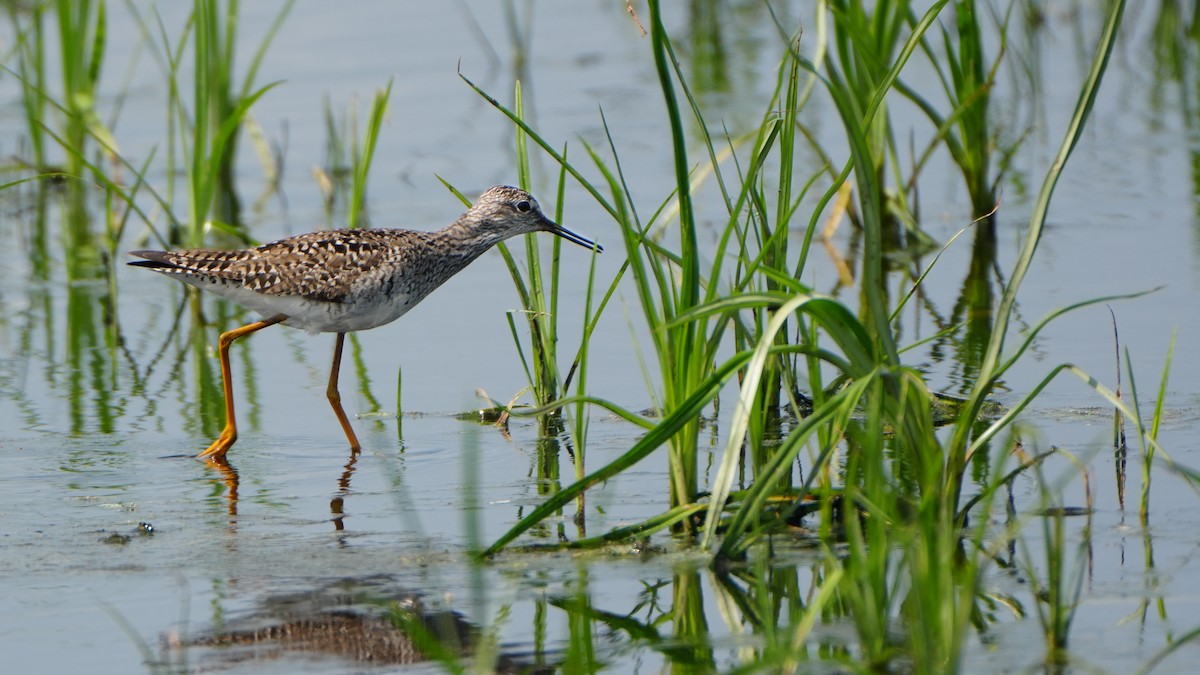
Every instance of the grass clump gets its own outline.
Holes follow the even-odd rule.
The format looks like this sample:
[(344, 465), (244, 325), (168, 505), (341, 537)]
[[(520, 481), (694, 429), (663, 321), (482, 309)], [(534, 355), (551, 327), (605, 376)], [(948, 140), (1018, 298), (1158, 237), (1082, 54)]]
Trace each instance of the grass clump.
[[(241, 201), (236, 188), (235, 166), (241, 130), (252, 105), (279, 82), (256, 86), (257, 73), (268, 49), (295, 1), (284, 2), (253, 54), (240, 86), (235, 84), (236, 52), (240, 5), (239, 0), (194, 0), (189, 18), (178, 37), (173, 38), (155, 11), (151, 21), (129, 6), (145, 34), (155, 36), (152, 52), (164, 71), (167, 85), (167, 150), (166, 201), (173, 205), (177, 159), (185, 166), (189, 200), (186, 218), (171, 218), (172, 226), (163, 238), (172, 246), (204, 247), (210, 226), (245, 242), (250, 240), (241, 224)], [(190, 73), (193, 82), (190, 100), (183, 95), (184, 82)], [(184, 72), (186, 48), (191, 44), (191, 73)]]
[(385, 117), (393, 83), (390, 79), (387, 86), (375, 93), (365, 131), (360, 142), (357, 129), (357, 106), (352, 102), (347, 112), (340, 117), (334, 113), (327, 99), (325, 103), (326, 141), (325, 159), (322, 166), (314, 169), (314, 176), (324, 198), (327, 219), (333, 222), (335, 209), (340, 204), (345, 213), (345, 222), (348, 227), (369, 227), (366, 199), (369, 171)]
[[(1019, 256), (994, 313), (973, 386), (952, 414), (954, 425), (945, 434), (934, 428), (934, 394), (920, 372), (903, 364), (888, 291), (886, 249), (895, 206), (886, 196), (883, 166), (890, 146), (886, 107), (909, 57), (928, 47), (926, 36), (949, 1), (942, 1), (917, 18), (905, 3), (880, 3), (871, 13), (862, 2), (829, 2), (834, 19), (824, 59), (812, 62), (789, 40), (776, 95), (754, 140), (734, 182), (723, 175), (715, 142), (705, 134), (706, 171), (720, 189), (729, 213), (710, 267), (701, 268), (692, 198), (697, 173), (684, 142), (681, 101), (686, 100), (700, 128), (708, 128), (675, 62), (658, 3), (649, 2), (650, 47), (663, 93), (675, 159), (675, 192), (644, 222), (634, 206), (610, 135), (611, 167), (596, 149), (585, 144), (604, 191), (511, 111), (496, 104), (610, 212), (621, 229), (628, 259), (612, 286), (625, 274), (634, 285), (658, 358), (661, 419), (645, 420), (606, 401), (588, 399), (644, 426), (647, 433), (627, 453), (553, 495), (483, 552), (492, 555), (589, 488), (626, 470), (666, 444), (671, 474), (667, 512), (609, 535), (640, 536), (667, 527), (693, 534), (719, 567), (744, 561), (801, 509), (801, 497), (839, 495), (840, 509), (825, 499), (819, 533), (839, 582), (828, 587), (828, 612), (844, 616), (856, 626), (860, 662), (884, 670), (901, 660), (926, 673), (960, 669), (963, 645), (979, 614), (983, 571), (995, 546), (986, 515), (1008, 479), (1036, 465), (1041, 456), (1011, 464), (997, 439), (1045, 385), (1064, 370), (1081, 374), (1069, 364), (1055, 368), (1033, 392), (1000, 417), (986, 415), (993, 390), (1049, 321), (1067, 311), (1105, 298), (1062, 309), (1035, 325), (1012, 351), (1004, 349), (1018, 290), (1034, 257), (1055, 187), (1091, 111), (1124, 8), (1114, 2), (1059, 152), (1042, 183)], [(844, 181), (854, 179), (863, 242), (859, 311), (798, 283), (818, 213), (811, 218), (797, 264), (786, 247), (786, 234), (813, 179), (794, 174), (794, 133), (805, 86), (800, 75), (822, 86), (834, 104), (848, 139), (849, 159), (819, 199), (818, 211), (836, 199)], [(992, 198), (991, 143), (985, 96), (995, 71), (984, 71), (975, 8), (955, 4), (959, 43), (951, 72), (952, 110), (932, 118), (963, 172), (976, 208)], [(739, 390), (735, 411), (722, 426), (727, 440), (717, 471), (703, 493), (695, 475), (699, 415), (735, 379)], [(979, 495), (963, 499), (971, 460), (990, 456), (990, 470), (975, 478)], [(774, 445), (764, 443), (766, 423), (782, 412), (794, 411)], [(679, 248), (672, 250), (647, 236), (652, 226), (670, 224)], [(810, 468), (798, 489), (789, 482), (806, 451)], [(801, 407), (796, 386), (810, 386), (812, 410)], [(738, 352), (725, 354), (722, 337), (732, 327)], [(734, 490), (746, 466), (751, 471), (748, 489)], [(613, 540), (599, 536), (572, 546)], [(1069, 620), (1047, 623), (1066, 631)], [(1050, 583), (1065, 589), (1061, 575)]]

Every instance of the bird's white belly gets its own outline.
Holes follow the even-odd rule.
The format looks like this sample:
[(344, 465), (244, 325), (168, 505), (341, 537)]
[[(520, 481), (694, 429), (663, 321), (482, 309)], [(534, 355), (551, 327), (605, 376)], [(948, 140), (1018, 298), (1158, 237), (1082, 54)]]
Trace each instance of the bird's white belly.
[(329, 332), (350, 332), (370, 329), (395, 321), (413, 306), (407, 293), (393, 293), (387, 296), (361, 297), (350, 303), (331, 302), (311, 300), (296, 296), (266, 295), (232, 283), (192, 282), (196, 286), (227, 298), (260, 314), (265, 318), (286, 314), (285, 325), (312, 333)]
[[(313, 333), (326, 332), (336, 332), (343, 333), (370, 329), (390, 323), (406, 313), (410, 306), (400, 298), (392, 297), (373, 302), (363, 300), (352, 305), (332, 302), (321, 302), (313, 303), (304, 301), (294, 302), (292, 311), (281, 311), (279, 307), (274, 309), (275, 314), (287, 314), (289, 318), (283, 324)], [(271, 316), (272, 308), (261, 310), (255, 309), (265, 316)]]

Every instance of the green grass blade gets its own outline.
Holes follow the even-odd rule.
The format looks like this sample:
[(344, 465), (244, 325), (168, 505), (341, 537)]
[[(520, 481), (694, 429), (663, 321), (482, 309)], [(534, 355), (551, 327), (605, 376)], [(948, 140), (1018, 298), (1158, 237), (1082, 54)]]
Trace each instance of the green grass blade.
[(352, 195), (347, 214), (347, 226), (352, 228), (363, 226), (368, 176), (376, 148), (379, 134), (386, 112), (394, 80), (390, 78), (386, 88), (376, 92), (361, 151), (361, 156), (356, 158), (352, 188)]

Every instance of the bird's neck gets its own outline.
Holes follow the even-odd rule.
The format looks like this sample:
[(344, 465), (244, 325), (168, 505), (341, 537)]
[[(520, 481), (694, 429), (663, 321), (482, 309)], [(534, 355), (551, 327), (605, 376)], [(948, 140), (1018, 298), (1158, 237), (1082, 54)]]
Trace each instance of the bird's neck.
[(440, 249), (457, 257), (465, 257), (468, 263), (478, 257), (505, 238), (494, 229), (476, 220), (469, 219), (464, 215), (451, 224), (435, 233), (436, 242)]
[(426, 244), (428, 250), (427, 259), (431, 260), (436, 259), (441, 261), (436, 266), (443, 281), (460, 271), (501, 240), (485, 228), (479, 227), (478, 223), (472, 223), (461, 218), (448, 226), (431, 234)]

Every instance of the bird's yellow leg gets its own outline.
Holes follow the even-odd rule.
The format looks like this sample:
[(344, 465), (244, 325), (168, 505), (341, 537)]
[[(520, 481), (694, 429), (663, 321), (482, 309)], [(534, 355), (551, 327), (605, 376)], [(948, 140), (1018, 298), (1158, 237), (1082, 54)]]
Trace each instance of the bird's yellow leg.
[(226, 453), (237, 439), (237, 432), (229, 356), (229, 350), (232, 343), (238, 339), (262, 329), (286, 320), (286, 315), (277, 315), (267, 319), (242, 326), (221, 334), (218, 343), (218, 352), (221, 368), (226, 411), (226, 421), (222, 433), (207, 449), (197, 456), (216, 462), (224, 462)]
[(340, 423), (353, 451), (360, 451), (361, 447), (341, 404), (341, 400), (338, 383), (340, 368), (340, 362), (342, 357), (345, 333), (338, 332), (336, 340), (333, 359), (327, 391), (327, 397)]

